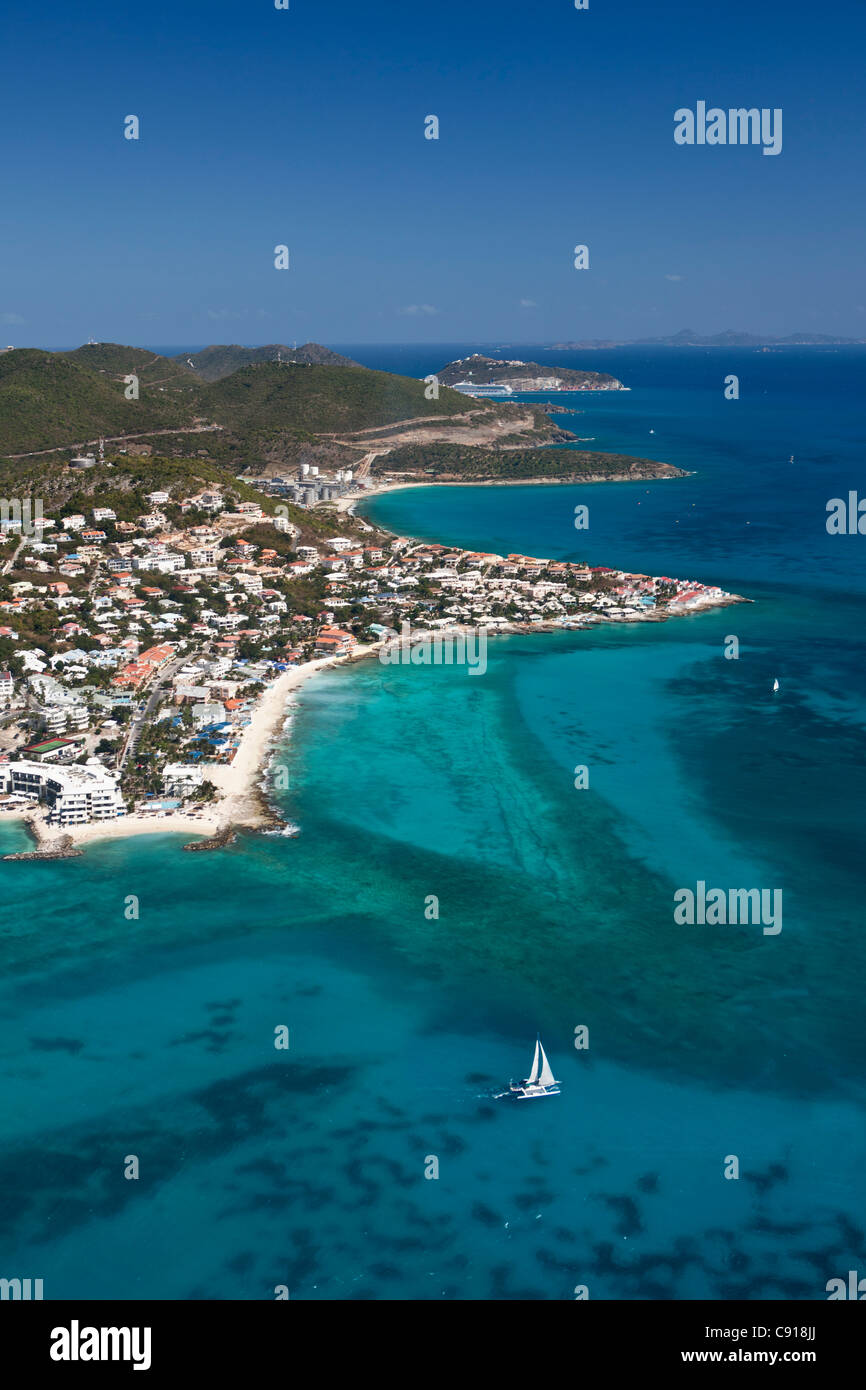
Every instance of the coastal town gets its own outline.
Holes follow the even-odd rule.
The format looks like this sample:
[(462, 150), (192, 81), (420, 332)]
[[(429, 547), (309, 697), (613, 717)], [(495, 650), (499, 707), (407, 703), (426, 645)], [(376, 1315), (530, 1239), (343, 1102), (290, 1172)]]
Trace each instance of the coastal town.
[(355, 514), (355, 503), (383, 486), (342, 474), (322, 482), (305, 467), (294, 476), (253, 480), (262, 500), (250, 500), (250, 487), (152, 490), (144, 498), (148, 510), (125, 520), (108, 504), (46, 517), (6, 506), (0, 525), (0, 815), (23, 817), (43, 848), (147, 830), (176, 830), (212, 840), (241, 826), (260, 827), (279, 822), (259, 784), (291, 690), (317, 669), (376, 653), (387, 661), (398, 640), (413, 646), (465, 634), (588, 628), (601, 623), (657, 621), (738, 600), (738, 596), (692, 581), (522, 555), (481, 553), (390, 535)]

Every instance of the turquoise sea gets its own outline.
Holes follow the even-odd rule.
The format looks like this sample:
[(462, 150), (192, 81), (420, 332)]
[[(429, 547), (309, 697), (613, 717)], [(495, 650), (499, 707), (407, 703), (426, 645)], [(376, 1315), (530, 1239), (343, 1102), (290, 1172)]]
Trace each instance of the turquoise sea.
[[(584, 487), (447, 488), (387, 494), (366, 504), (378, 522), (409, 535), (715, 581), (755, 602), (657, 625), (491, 639), (483, 677), (452, 667), (355, 666), (315, 678), (300, 691), (284, 751), (292, 785), (278, 796), (303, 832), (296, 838), (246, 836), (224, 852), (186, 855), (172, 836), (101, 845), (66, 863), (0, 864), (0, 1115), (0, 1276), (43, 1278), (46, 1298), (272, 1299), (279, 1284), (295, 1299), (571, 1299), (582, 1284), (592, 1299), (824, 1299), (826, 1281), (864, 1267), (863, 812), (866, 789), (866, 671), (863, 636), (865, 536), (827, 536), (825, 502), (865, 483), (864, 350), (602, 352), (570, 356), (509, 347), (507, 354), (614, 371), (632, 391), (560, 399), (580, 413), (556, 418), (601, 449), (660, 458), (694, 471), (683, 480)], [(676, 925), (672, 894), (701, 880), (714, 887), (783, 889), (784, 929)], [(542, 1105), (494, 1103), (493, 1093), (528, 1068), (539, 1029), (563, 1092)], [(420, 377), (472, 347), (350, 350), (360, 360)], [(576, 502), (590, 506), (589, 531), (573, 530)], [(2, 849), (20, 848), (24, 833), (4, 826)], [(740, 400), (724, 400), (727, 374), (740, 376)], [(575, 766), (589, 768), (589, 789), (573, 788)], [(288, 1051), (273, 1047), (278, 1026), (291, 1030)], [(128, 894), (140, 898), (139, 920), (124, 916)], [(740, 638), (739, 661), (723, 656), (730, 635)], [(128, 1155), (139, 1158), (138, 1180), (123, 1177)], [(580, 1025), (589, 1028), (589, 1050), (573, 1046)]]

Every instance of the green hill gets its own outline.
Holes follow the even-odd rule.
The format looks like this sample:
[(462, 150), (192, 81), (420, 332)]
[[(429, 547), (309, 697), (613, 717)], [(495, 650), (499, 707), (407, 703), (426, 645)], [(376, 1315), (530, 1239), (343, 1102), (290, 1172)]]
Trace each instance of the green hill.
[[(135, 448), (151, 445), (158, 454), (203, 454), (227, 466), (250, 467), (264, 461), (290, 461), (301, 445), (333, 446), (332, 436), (388, 427), (407, 420), (442, 420), (474, 410), (473, 423), (478, 423), (479, 406), (459, 393), (442, 386), (437, 400), (427, 400), (424, 382), (355, 366), (303, 365), (266, 362), (250, 365), (212, 384), (204, 383), (168, 360), (139, 349), (113, 344), (95, 344), (66, 354), (26, 348), (0, 354), (0, 456), (70, 451), (103, 436), (111, 447), (136, 438)], [(139, 378), (140, 399), (126, 400), (123, 377), (133, 373)]]
[(101, 435), (129, 434), (186, 425), (193, 417), (200, 388), (165, 393), (142, 383), (141, 398), (135, 401), (125, 399), (123, 381), (80, 364), (75, 354), (53, 353), (35, 349), (22, 349), (0, 354), (0, 455), (58, 448), (66, 449)]
[(188, 392), (195, 389), (195, 384), (188, 369), (184, 369), (177, 359), (167, 358), (153, 353), (149, 350), (111, 343), (86, 344), (70, 352), (58, 354), (75, 363), (119, 382), (129, 374), (134, 373), (142, 386), (162, 385), (168, 388), (178, 388)]
[(208, 382), (215, 382), (247, 366), (259, 363), (270, 362), (298, 363), (306, 365), (326, 365), (344, 367), (361, 365), (317, 343), (308, 343), (299, 348), (291, 348), (284, 344), (274, 344), (251, 348), (238, 345), (212, 345), (194, 354), (182, 354), (170, 360), (183, 372), (191, 373)]
[(464, 413), (474, 404), (457, 392), (442, 388), (438, 400), (426, 400), (424, 382), (358, 367), (305, 366), (265, 363), (244, 368), (210, 387), (205, 399), (212, 419), (241, 435), (252, 431), (264, 438), (279, 430), (322, 434), (352, 432), (421, 416), (447, 416)]

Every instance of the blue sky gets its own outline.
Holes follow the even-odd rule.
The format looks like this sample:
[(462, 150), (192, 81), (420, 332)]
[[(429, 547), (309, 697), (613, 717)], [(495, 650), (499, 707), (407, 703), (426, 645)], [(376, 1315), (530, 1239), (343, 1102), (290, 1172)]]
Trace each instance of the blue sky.
[[(808, 329), (866, 338), (866, 287), (863, 283), (862, 53), (866, 50), (866, 9), (860, 0), (731, 0), (712, 6), (693, 0), (592, 0), (587, 11), (575, 11), (572, 0), (439, 0), (435, 3), (294, 0), (281, 12), (268, 0), (150, 0), (147, 6), (48, 3), (26, 7), (18, 1), (0, 27), (3, 170), (0, 338), (16, 345), (72, 345), (87, 339), (166, 344), (316, 340), (326, 342), (544, 341), (739, 328), (778, 334)], [(783, 108), (783, 150), (776, 158), (754, 147), (681, 147), (673, 139), (675, 109), (708, 105)], [(572, 268), (576, 243), (590, 246), (590, 270)], [(289, 245), (291, 269), (273, 269), (273, 247)], [(124, 116), (140, 117), (140, 141), (123, 139)], [(424, 117), (440, 117), (440, 140), (424, 140)]]

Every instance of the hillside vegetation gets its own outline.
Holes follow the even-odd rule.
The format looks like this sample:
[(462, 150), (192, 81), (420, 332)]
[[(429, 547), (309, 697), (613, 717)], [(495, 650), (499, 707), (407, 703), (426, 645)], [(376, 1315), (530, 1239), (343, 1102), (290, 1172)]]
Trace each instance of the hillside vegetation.
[(177, 500), (208, 487), (236, 496), (240, 500), (255, 500), (266, 510), (273, 511), (272, 501), (234, 476), (234, 471), (206, 459), (154, 456), (115, 456), (105, 463), (86, 470), (71, 470), (62, 463), (36, 458), (5, 462), (3, 468), (3, 489), (13, 496), (40, 496), (45, 516), (56, 514), (61, 509), (87, 513), (95, 506), (113, 507), (119, 520), (129, 520), (153, 509), (145, 497), (148, 492), (166, 490)]
[(169, 389), (179, 389), (188, 395), (195, 391), (196, 383), (189, 370), (185, 370), (178, 360), (161, 356), (145, 349), (110, 343), (86, 344), (68, 353), (56, 354), (98, 373), (119, 381), (132, 372), (137, 376), (142, 387), (162, 385)]
[(478, 447), (449, 444), (432, 444), (420, 446), (410, 445), (395, 449), (375, 462), (373, 471), (424, 475), (440, 481), (447, 479), (484, 481), (493, 480), (548, 478), (552, 481), (578, 481), (587, 477), (648, 478), (685, 476), (684, 472), (671, 465), (647, 459), (582, 451), (569, 448), (495, 451)]
[(363, 368), (286, 365), (267, 363), (244, 368), (210, 387), (206, 399), (213, 418), (240, 434), (252, 429), (263, 436), (274, 430), (284, 429), (312, 433), (344, 433), (375, 427), (418, 416), (437, 417), (464, 413), (471, 404), (459, 393), (447, 389), (440, 391), (439, 400), (426, 400), (424, 382)]
[[(114, 460), (85, 471), (70, 470), (64, 464), (37, 459), (3, 463), (3, 488), (8, 496), (40, 497), (44, 515), (56, 517), (63, 512), (90, 513), (95, 505), (113, 508), (119, 521), (130, 521), (153, 510), (146, 494), (160, 489), (170, 492), (170, 502), (160, 507), (172, 524), (181, 524), (180, 500), (209, 487), (217, 490), (227, 499), (258, 502), (266, 516), (282, 515), (298, 527), (302, 539), (311, 542), (331, 535), (361, 534), (354, 518), (325, 509), (313, 513), (281, 499), (268, 497), (237, 477), (234, 470), (207, 459), (189, 458), (181, 459), (154, 455), (145, 457), (115, 456)], [(285, 538), (267, 522), (259, 523), (243, 533), (256, 543), (285, 548)], [(102, 523), (111, 533), (112, 523)], [(206, 520), (193, 514), (191, 520)]]
[[(423, 382), (363, 368), (265, 363), (250, 365), (210, 385), (194, 379), (168, 360), (137, 349), (102, 343), (60, 354), (26, 348), (0, 354), (0, 456), (47, 450), (69, 450), (101, 436), (109, 439), (169, 430), (200, 431), (204, 425), (219, 426), (231, 438), (203, 435), (196, 445), (225, 457), (231, 448), (241, 463), (252, 462), (257, 452), (283, 439), (296, 440), (380, 426), (411, 417), (437, 418), (465, 412), (469, 403), (458, 393), (443, 389), (438, 400), (426, 400)], [(141, 390), (138, 401), (125, 398), (123, 376), (137, 374)]]
[(45, 352), (37, 349), (22, 349), (0, 354), (0, 455), (55, 448), (69, 448), (81, 441), (103, 435), (107, 436), (188, 425), (196, 414), (198, 389), (173, 393), (142, 387), (140, 400), (126, 400), (123, 383), (105, 373), (83, 366), (70, 354)]
[(290, 348), (284, 344), (274, 344), (258, 347), (246, 347), (239, 345), (212, 345), (196, 353), (179, 355), (170, 360), (181, 373), (192, 374), (208, 382), (217, 381), (249, 365), (266, 362), (298, 363), (308, 365), (361, 366), (356, 362), (317, 343), (307, 343), (299, 348)]

